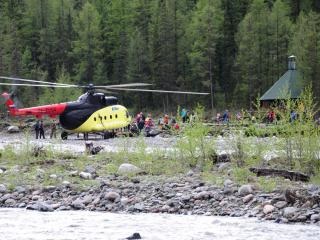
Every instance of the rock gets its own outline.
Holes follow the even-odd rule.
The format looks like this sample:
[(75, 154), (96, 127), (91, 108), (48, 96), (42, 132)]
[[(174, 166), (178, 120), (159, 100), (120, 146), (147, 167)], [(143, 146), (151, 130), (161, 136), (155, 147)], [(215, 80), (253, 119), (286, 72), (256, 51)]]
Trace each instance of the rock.
[(191, 170), (189, 170), (187, 174), (188, 177), (190, 177), (194, 175), (194, 172)]
[(120, 199), (120, 195), (116, 192), (107, 192), (104, 197), (106, 197), (104, 198), (112, 202), (117, 201), (115, 200)]
[(118, 174), (123, 175), (128, 175), (141, 173), (142, 171), (141, 169), (133, 165), (128, 163), (125, 163), (120, 165), (118, 170)]
[(133, 207), (135, 211), (139, 211), (140, 212), (144, 211), (145, 208), (143, 203), (136, 203)]
[(0, 184), (0, 193), (5, 193), (7, 190), (6, 186), (4, 184)]
[(284, 207), (283, 213), (283, 217), (287, 218), (288, 219), (293, 217), (298, 211), (299, 210), (295, 207), (286, 207), (285, 209)]
[(7, 132), (10, 133), (15, 133), (20, 132), (19, 127), (17, 126), (10, 126), (7, 128)]
[(89, 173), (91, 174), (93, 178), (99, 177), (98, 176), (98, 175), (95, 168), (93, 166), (89, 165), (87, 167), (86, 165), (84, 172)]
[(13, 195), (8, 193), (8, 194), (3, 195), (0, 199), (0, 202), (4, 202), (8, 199), (13, 198)]
[(27, 205), (26, 208), (28, 210), (38, 210), (38, 205), (36, 204), (29, 204), (31, 205)]
[(311, 214), (310, 220), (314, 222), (320, 221), (320, 214), (313, 214), (312, 216)]
[(85, 172), (80, 172), (79, 174), (80, 178), (87, 179), (92, 179), (93, 178), (91, 173)]
[(203, 191), (199, 193), (194, 196), (194, 199), (199, 200), (204, 200), (209, 198), (210, 195), (207, 191)]
[(0, 167), (0, 174), (3, 174), (4, 172)]
[(65, 180), (64, 182), (63, 180), (62, 184), (65, 186), (69, 186), (71, 183), (70, 182)]
[(120, 201), (120, 202), (122, 206), (126, 206), (129, 202), (129, 199), (125, 197), (122, 197)]
[(233, 181), (229, 179), (226, 179), (224, 182), (224, 186), (227, 187), (225, 186), (229, 186), (233, 185)]
[(126, 238), (127, 239), (129, 240), (142, 239), (139, 233), (134, 233), (133, 235)]
[(74, 177), (78, 176), (78, 172), (76, 169), (75, 171), (71, 171), (69, 172), (69, 176)]
[(79, 199), (77, 199), (71, 203), (71, 206), (76, 209), (84, 209), (85, 207), (85, 206), (82, 201), (82, 200), (78, 198)]
[(287, 206), (287, 202), (285, 201), (279, 201), (275, 203), (274, 206), (279, 209), (281, 209)]
[(247, 195), (242, 199), (244, 203), (247, 203), (251, 201), (252, 199), (253, 201), (254, 195), (252, 194), (248, 194), (250, 195)]
[(56, 186), (50, 185), (43, 187), (42, 191), (45, 192), (54, 192), (56, 190)]
[(18, 206), (18, 208), (25, 208), (26, 207), (26, 203), (20, 203)]
[(91, 195), (88, 195), (84, 196), (84, 197), (82, 201), (82, 203), (86, 205), (92, 202), (93, 201), (93, 197)]
[(21, 186), (16, 186), (18, 187), (15, 187), (14, 191), (18, 192), (19, 193), (26, 193), (26, 188)]
[(14, 207), (16, 204), (17, 203), (16, 200), (10, 198), (5, 201), (5, 206), (10, 207)]
[(242, 185), (238, 190), (239, 195), (242, 196), (243, 196), (253, 193), (253, 189), (251, 185)]
[(57, 175), (55, 174), (51, 174), (49, 177), (53, 179), (57, 179)]
[(36, 203), (37, 207), (38, 212), (39, 211), (46, 212), (50, 212), (54, 211), (53, 207), (50, 205), (44, 202), (38, 202)]
[(268, 205), (265, 205), (263, 209), (263, 213), (266, 215), (274, 211), (275, 209), (275, 207), (271, 205), (267, 204)]

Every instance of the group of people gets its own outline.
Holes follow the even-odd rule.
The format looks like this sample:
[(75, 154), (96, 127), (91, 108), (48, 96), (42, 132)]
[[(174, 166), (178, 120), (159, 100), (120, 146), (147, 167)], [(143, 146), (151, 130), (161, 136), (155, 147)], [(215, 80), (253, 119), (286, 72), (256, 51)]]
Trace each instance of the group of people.
[(149, 113), (146, 118), (143, 112), (139, 112), (134, 119), (132, 125), (131, 130), (137, 130), (138, 132), (142, 132), (143, 130), (147, 133), (154, 129), (158, 126), (157, 130), (163, 130), (176, 129), (176, 130), (180, 128), (179, 124), (176, 122), (175, 118), (170, 118), (168, 114), (165, 114), (158, 119), (157, 123), (153, 120), (152, 115)]
[[(218, 123), (222, 122), (225, 123), (229, 123), (231, 117), (230, 114), (229, 110), (226, 109), (223, 114), (222, 116), (221, 113), (218, 112), (216, 116), (215, 122), (216, 121)], [(237, 120), (241, 120), (242, 118), (241, 114), (238, 112), (236, 116), (237, 116)]]
[(145, 129), (146, 132), (152, 130), (150, 129), (154, 126), (154, 122), (152, 118), (151, 114), (148, 114), (146, 118), (142, 111), (141, 112), (137, 114), (134, 120), (134, 122), (136, 125), (140, 133), (143, 130), (141, 129)]
[[(41, 139), (41, 138), (45, 139), (45, 132), (43, 120), (37, 120), (36, 124), (34, 126), (35, 133), (36, 135), (36, 139)], [(50, 138), (56, 138), (57, 124), (56, 120), (53, 120), (53, 121), (50, 127), (51, 132), (50, 133)]]

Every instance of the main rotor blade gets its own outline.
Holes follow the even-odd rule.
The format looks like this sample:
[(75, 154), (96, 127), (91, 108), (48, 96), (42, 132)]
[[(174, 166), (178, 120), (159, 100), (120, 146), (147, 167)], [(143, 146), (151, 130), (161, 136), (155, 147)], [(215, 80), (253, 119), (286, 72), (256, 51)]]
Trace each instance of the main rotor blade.
[(77, 85), (67, 84), (62, 83), (58, 83), (43, 81), (38, 80), (26, 79), (20, 78), (10, 77), (0, 76), (0, 79), (4, 79), (18, 81), (30, 82), (37, 83), (42, 83), (51, 85), (55, 85), (68, 86), (77, 87)]
[(199, 95), (209, 95), (209, 93), (197, 92), (180, 91), (176, 91), (160, 90), (144, 89), (138, 89), (122, 88), (114, 88), (112, 87), (107, 89), (113, 90), (128, 91), (144, 92), (148, 92), (163, 93), (178, 94), (182, 94)]
[(96, 88), (115, 88), (130, 87), (138, 87), (149, 86), (153, 84), (147, 83), (129, 83), (127, 84), (123, 84), (113, 85), (97, 86), (93, 86)]
[(69, 88), (74, 86), (64, 85), (56, 85), (40, 84), (27, 84), (27, 83), (25, 84), (21, 83), (23, 84), (13, 83), (0, 83), (0, 85), (11, 86), (24, 86), (39, 87), (43, 87), (58, 88)]

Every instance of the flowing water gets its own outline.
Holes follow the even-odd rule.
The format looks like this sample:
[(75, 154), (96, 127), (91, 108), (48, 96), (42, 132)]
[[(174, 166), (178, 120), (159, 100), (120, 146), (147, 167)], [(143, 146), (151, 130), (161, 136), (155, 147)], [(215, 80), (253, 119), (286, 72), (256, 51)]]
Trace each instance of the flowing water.
[(315, 225), (294, 225), (278, 224), (270, 222), (261, 222), (256, 219), (223, 217), (201, 216), (174, 215), (156, 214), (120, 214), (82, 211), (66, 211), (46, 213), (19, 209), (0, 209), (0, 239), (13, 240), (87, 240), (125, 239), (136, 232), (140, 233), (142, 239), (148, 239), (155, 240), (159, 239), (168, 240), (175, 240), (179, 239), (186, 240), (190, 239), (205, 240), (219, 239), (228, 240), (258, 240), (290, 240), (294, 239), (313, 240), (318, 240), (320, 237), (320, 227)]

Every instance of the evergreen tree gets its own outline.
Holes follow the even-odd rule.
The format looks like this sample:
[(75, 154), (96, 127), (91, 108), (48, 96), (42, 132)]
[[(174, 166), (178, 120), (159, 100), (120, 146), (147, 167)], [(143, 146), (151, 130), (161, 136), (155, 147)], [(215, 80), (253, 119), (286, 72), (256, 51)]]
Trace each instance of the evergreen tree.
[(83, 7), (75, 21), (75, 29), (77, 36), (77, 40), (74, 41), (74, 56), (77, 61), (77, 79), (82, 83), (93, 83), (97, 77), (97, 73), (99, 63), (100, 49), (100, 39), (99, 41), (100, 31), (99, 26), (100, 18), (99, 14), (93, 5), (88, 2), (86, 2)]
[(54, 7), (57, 13), (55, 17), (56, 22), (54, 27), (55, 31), (56, 41), (54, 45), (55, 59), (55, 66), (58, 68), (65, 67), (67, 72), (72, 73), (73, 63), (74, 59), (72, 59), (72, 54), (70, 54), (72, 51), (72, 42), (74, 39), (73, 18), (71, 9), (70, 2), (65, 0), (60, 0), (53, 3), (57, 4)]
[(268, 15), (269, 17), (270, 12), (266, 3), (262, 0), (254, 0), (250, 7), (249, 11), (239, 26), (239, 30), (237, 36), (238, 47), (237, 64), (238, 72), (239, 76), (237, 86), (235, 92), (237, 106), (238, 105), (250, 104), (267, 86), (268, 78), (268, 69), (267, 69), (269, 58), (270, 34), (270, 25)]
[(220, 85), (224, 94), (224, 99), (226, 103), (231, 103), (233, 99), (233, 95), (236, 85), (238, 76), (235, 73), (234, 68), (237, 52), (238, 51), (236, 42), (235, 37), (239, 24), (245, 15), (248, 7), (252, 0), (222, 0), (222, 4), (221, 7), (223, 11), (224, 16), (222, 26), (220, 31), (221, 35), (219, 39), (217, 47), (218, 67), (217, 72), (219, 85)]
[(291, 45), (291, 52), (297, 56), (297, 68), (302, 74), (305, 85), (312, 84), (314, 95), (319, 102), (320, 90), (320, 18), (319, 14), (314, 12), (310, 12), (309, 14), (302, 13), (299, 17), (297, 23)]
[(213, 99), (215, 94), (216, 78), (214, 75), (215, 66), (217, 65), (216, 46), (220, 35), (219, 31), (223, 18), (219, 1), (205, 0), (200, 0), (194, 13), (191, 24), (190, 29), (192, 32), (192, 48), (189, 54), (192, 69), (193, 79), (192, 86), (193, 84), (193, 89), (208, 91), (210, 89), (212, 99), (211, 100), (211, 106), (213, 109)]
[(269, 76), (267, 80), (268, 85), (270, 86), (281, 77), (286, 70), (287, 70), (288, 52), (289, 43), (291, 39), (292, 35), (293, 25), (290, 19), (290, 13), (289, 6), (281, 0), (278, 0), (274, 3), (270, 17), (271, 37), (271, 42), (269, 51), (271, 61), (268, 62)]

